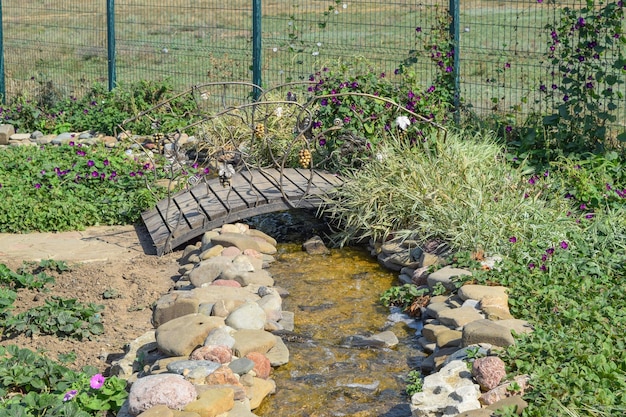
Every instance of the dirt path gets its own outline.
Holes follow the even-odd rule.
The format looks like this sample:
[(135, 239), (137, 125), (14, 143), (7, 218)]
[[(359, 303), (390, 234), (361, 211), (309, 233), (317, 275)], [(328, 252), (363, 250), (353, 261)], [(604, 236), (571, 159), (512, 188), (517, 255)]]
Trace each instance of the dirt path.
[(124, 354), (124, 345), (151, 329), (151, 306), (162, 295), (169, 291), (177, 274), (181, 252), (176, 252), (159, 257), (147, 254), (150, 250), (149, 238), (143, 229), (130, 226), (108, 227), (91, 228), (81, 232), (24, 234), (20, 235), (0, 234), (0, 261), (14, 271), (25, 262), (38, 262), (43, 259), (53, 259), (65, 262), (72, 267), (71, 271), (53, 275), (56, 283), (48, 286), (49, 292), (19, 290), (14, 314), (44, 303), (47, 298), (54, 296), (76, 300), (82, 303), (93, 303), (103, 305), (102, 319), (105, 332), (91, 340), (60, 339), (54, 336), (41, 336), (28, 337), (22, 334), (12, 339), (2, 338), (0, 344), (5, 345), (13, 344), (33, 350), (44, 350), (49, 357), (56, 359), (58, 354), (76, 353), (77, 359), (70, 367), (77, 369), (90, 364), (105, 372), (112, 361)]

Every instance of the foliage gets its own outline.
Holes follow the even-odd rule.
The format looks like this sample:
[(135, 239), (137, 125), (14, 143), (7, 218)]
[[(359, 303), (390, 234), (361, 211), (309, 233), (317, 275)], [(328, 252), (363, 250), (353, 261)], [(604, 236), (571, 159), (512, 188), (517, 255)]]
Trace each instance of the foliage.
[[(108, 91), (105, 84), (97, 83), (92, 86), (80, 97), (71, 96), (65, 97), (48, 81), (39, 81), (40, 87), (36, 97), (21, 95), (16, 97), (6, 106), (0, 107), (0, 117), (3, 123), (13, 124), (19, 132), (29, 132), (38, 130), (44, 133), (52, 133), (92, 131), (110, 135), (115, 134), (118, 125), (142, 112), (174, 96), (173, 86), (169, 80), (163, 81), (143, 81), (127, 84), (121, 84), (112, 91)], [(161, 131), (174, 132), (178, 128), (188, 125), (194, 118), (195, 102), (186, 96), (180, 96), (156, 111), (153, 120), (139, 119), (125, 127), (137, 134), (152, 134), (156, 128)]]
[(78, 340), (89, 339), (104, 332), (99, 313), (103, 310), (102, 306), (91, 303), (84, 305), (75, 299), (63, 299), (54, 296), (46, 300), (43, 306), (35, 307), (14, 316), (7, 317), (3, 323), (5, 336), (11, 337), (21, 333), (27, 336), (40, 334), (74, 338)]
[(0, 416), (5, 417), (23, 416), (28, 417), (78, 417), (103, 416), (102, 411), (109, 410), (117, 412), (127, 396), (125, 381), (116, 377), (103, 378), (93, 367), (86, 367), (80, 372), (74, 371), (37, 353), (12, 345), (0, 348)]
[[(607, 124), (616, 122), (615, 110), (624, 97), (617, 87), (624, 83), (623, 76), (626, 71), (626, 57), (623, 53), (626, 40), (623, 31), (624, 10), (622, 1), (597, 2), (588, 0), (586, 6), (581, 8), (564, 7), (556, 20), (545, 28), (551, 33), (548, 41), (549, 57), (552, 66), (551, 79), (540, 86), (548, 103), (554, 106), (554, 113), (545, 117), (543, 122), (549, 133), (555, 138), (559, 148), (567, 152), (584, 149), (593, 150), (603, 147), (608, 139)], [(626, 142), (626, 132), (622, 132), (618, 138)]]
[(396, 306), (399, 307), (403, 310), (405, 310), (413, 303), (414, 299), (427, 293), (428, 289), (421, 289), (413, 284), (406, 284), (399, 286), (394, 286), (383, 292), (380, 297), (380, 303), (386, 307)]
[(409, 397), (416, 393), (422, 391), (423, 387), (423, 377), (421, 373), (417, 370), (410, 370), (407, 376), (407, 381), (406, 392)]
[(571, 206), (567, 199), (552, 198), (560, 185), (548, 172), (538, 176), (521, 168), (512, 168), (505, 163), (502, 149), (495, 145), (491, 136), (459, 132), (448, 136), (447, 141), (438, 143), (434, 149), (424, 147), (421, 143), (413, 146), (399, 141), (387, 141), (379, 150), (381, 158), (371, 160), (362, 170), (346, 174), (346, 182), (322, 207), (323, 212), (336, 226), (335, 241), (340, 244), (371, 238), (381, 240), (392, 233), (399, 236), (405, 235), (424, 240), (441, 239), (449, 244), (452, 250), (474, 250), (487, 247), (493, 253), (507, 254), (511, 247), (509, 240), (511, 236), (530, 241), (553, 242), (563, 240), (569, 229), (576, 228), (575, 219), (566, 215)]
[(45, 274), (44, 272), (40, 272), (34, 275), (24, 271), (13, 272), (3, 264), (0, 264), (0, 285), (14, 289), (24, 288), (31, 289), (42, 289), (47, 284), (55, 282), (54, 278)]
[(165, 195), (166, 189), (159, 187), (149, 188), (149, 184), (166, 176), (166, 172), (155, 168), (156, 161), (127, 153), (121, 148), (108, 149), (101, 145), (85, 146), (70, 141), (67, 145), (35, 147), (10, 147), (0, 152), (0, 232), (62, 231), (83, 229), (88, 226), (104, 224), (129, 224), (138, 220), (142, 211), (150, 207)]

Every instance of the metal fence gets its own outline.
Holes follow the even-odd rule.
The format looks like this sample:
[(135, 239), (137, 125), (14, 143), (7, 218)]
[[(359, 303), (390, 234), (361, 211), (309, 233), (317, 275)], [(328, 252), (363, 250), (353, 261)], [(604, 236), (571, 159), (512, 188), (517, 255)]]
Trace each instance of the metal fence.
[[(458, 17), (453, 26), (458, 42), (460, 96), (467, 107), (482, 115), (494, 112), (523, 116), (533, 111), (542, 111), (544, 105), (539, 95), (539, 86), (549, 70), (546, 64), (546, 23), (557, 16), (558, 7), (535, 0), (396, 0), (385, 2), (377, 0), (232, 0), (228, 2), (213, 0), (0, 0), (2, 19), (2, 68), (4, 77), (0, 89), (6, 100), (23, 93), (35, 94), (50, 84), (68, 94), (76, 95), (95, 82), (122, 84), (143, 80), (170, 79), (179, 90), (210, 81), (254, 81), (267, 87), (292, 80), (305, 79), (321, 67), (363, 56), (376, 71), (392, 74), (409, 52), (421, 47), (416, 41), (416, 27), (426, 32), (434, 28), (441, 13), (456, 8)], [(417, 62), (416, 67), (427, 85), (437, 70), (428, 59)], [(585, 3), (580, 0), (556, 1), (556, 4), (577, 7)], [(618, 117), (618, 125), (623, 125), (626, 114), (623, 106)]]

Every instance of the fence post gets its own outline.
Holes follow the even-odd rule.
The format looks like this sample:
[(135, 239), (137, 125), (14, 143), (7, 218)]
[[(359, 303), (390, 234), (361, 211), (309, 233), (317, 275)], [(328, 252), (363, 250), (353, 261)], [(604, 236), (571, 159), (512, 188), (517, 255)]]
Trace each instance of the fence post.
[(114, 0), (107, 0), (107, 43), (108, 65), (108, 88), (110, 92), (116, 85), (116, 71), (115, 38), (115, 23)]
[[(253, 48), (253, 61), (252, 65), (253, 75), (253, 84), (260, 87), (262, 82), (261, 75), (262, 53), (262, 38), (261, 40), (262, 33), (261, 29), (262, 23), (261, 0), (253, 0), (253, 42), (252, 40)], [(254, 87), (253, 96), (255, 101), (259, 98), (261, 91), (258, 87)]]
[(6, 94), (5, 73), (4, 51), (3, 34), (3, 27), (2, 4), (2, 0), (0, 0), (0, 92), (2, 105), (6, 103)]
[(459, 4), (460, 0), (449, 0), (449, 13), (451, 18), (450, 27), (450, 38), (454, 52), (453, 57), (454, 92), (453, 101), (454, 99), (454, 121), (459, 124), (460, 118), (460, 50), (459, 46), (460, 42), (460, 21)]

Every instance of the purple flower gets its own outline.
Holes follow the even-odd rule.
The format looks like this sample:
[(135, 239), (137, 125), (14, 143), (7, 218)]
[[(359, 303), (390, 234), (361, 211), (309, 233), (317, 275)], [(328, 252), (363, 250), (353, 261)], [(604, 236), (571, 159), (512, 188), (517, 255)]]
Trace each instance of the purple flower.
[(540, 270), (545, 272), (547, 269), (545, 265), (543, 264), (540, 266)]
[(536, 182), (536, 178), (535, 176), (531, 176), (533, 177), (529, 178), (528, 183), (532, 185), (534, 185)]
[(554, 251), (554, 248), (548, 248), (546, 251), (547, 254), (549, 255), (553, 255)]
[(134, 172), (130, 172), (129, 175), (131, 177), (135, 177), (136, 175), (136, 173)]
[(319, 141), (319, 145), (321, 146), (325, 146), (326, 144), (326, 140), (323, 138), (322, 137)]
[(103, 161), (103, 165), (105, 166), (108, 166), (110, 163), (108, 159), (106, 159)]
[(511, 243), (515, 243), (517, 242), (517, 238), (514, 236), (513, 236), (509, 238), (509, 242)]
[(64, 403), (65, 402), (69, 401), (77, 395), (78, 391), (76, 390), (71, 390), (67, 392), (66, 392), (63, 398)]
[(568, 95), (564, 95), (563, 100), (565, 102), (567, 102), (569, 100), (569, 96)]
[(91, 176), (95, 178), (100, 176), (101, 175), (97, 172), (99, 171), (92, 171)]
[(436, 86), (432, 85), (427, 89), (427, 93), (431, 93), (435, 91), (435, 87)]
[(320, 128), (322, 125), (321, 121), (316, 121), (312, 123), (312, 128)]
[(79, 150), (77, 152), (76, 150), (76, 155), (79, 156), (84, 156), (86, 155), (85, 151)]
[(589, 213), (585, 215), (585, 218), (587, 219), (591, 219), (595, 216), (594, 215), (593, 213)]
[(529, 198), (529, 194), (527, 193), (525, 193), (523, 197), (525, 198), (523, 199), (525, 199)]
[(41, 184), (40, 183), (36, 183), (34, 186), (34, 188), (39, 189), (41, 188)]
[(507, 69), (511, 67), (511, 64), (507, 62), (504, 67), (506, 68), (504, 69)]
[(541, 256), (541, 260), (542, 262), (546, 262), (547, 258), (547, 256), (548, 255), (544, 254)]
[(449, 73), (453, 72), (453, 68), (451, 66), (447, 66), (445, 70), (445, 72)]
[(98, 373), (91, 377), (90, 382), (90, 387), (93, 389), (99, 389), (104, 385), (105, 379), (103, 375)]
[(416, 27), (416, 29), (415, 29), (417, 33), (418, 33), (422, 32), (422, 28), (420, 27)]
[(545, 85), (541, 85), (539, 89), (541, 90), (539, 91), (545, 92), (547, 91), (547, 87)]
[(537, 3), (541, 3), (544, 1), (542, 0), (537, 0)]
[(529, 270), (533, 270), (535, 268), (535, 264), (531, 262), (531, 263), (528, 264), (528, 268)]
[(507, 125), (505, 129), (507, 133), (510, 133), (512, 130), (512, 126), (508, 125)]
[(95, 165), (95, 162), (93, 160), (88, 160), (87, 165), (87, 166), (91, 167)]
[(582, 203), (584, 204), (580, 204), (579, 208), (581, 211), (586, 210), (587, 207), (586, 204)]
[(566, 250), (567, 250), (569, 246), (567, 242), (565, 241), (561, 241), (560, 244), (561, 249)]

